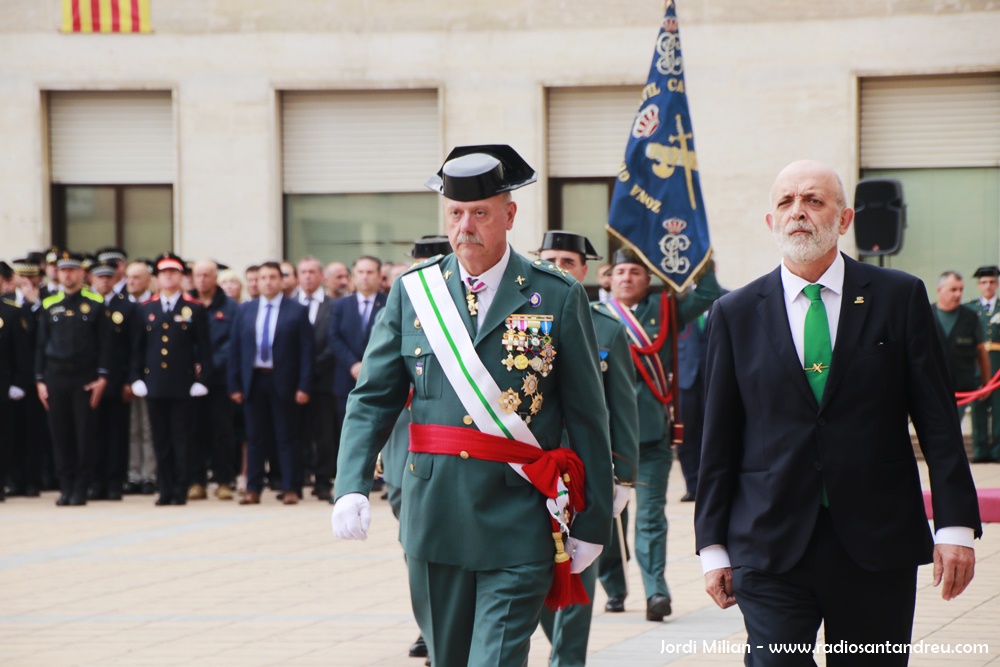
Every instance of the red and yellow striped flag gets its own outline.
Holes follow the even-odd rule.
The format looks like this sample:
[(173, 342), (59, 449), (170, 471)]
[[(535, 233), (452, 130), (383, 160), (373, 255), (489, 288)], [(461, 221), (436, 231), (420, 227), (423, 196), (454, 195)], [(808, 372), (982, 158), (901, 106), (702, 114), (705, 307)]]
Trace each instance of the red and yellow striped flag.
[(150, 0), (63, 0), (63, 18), (61, 32), (68, 33), (150, 33)]

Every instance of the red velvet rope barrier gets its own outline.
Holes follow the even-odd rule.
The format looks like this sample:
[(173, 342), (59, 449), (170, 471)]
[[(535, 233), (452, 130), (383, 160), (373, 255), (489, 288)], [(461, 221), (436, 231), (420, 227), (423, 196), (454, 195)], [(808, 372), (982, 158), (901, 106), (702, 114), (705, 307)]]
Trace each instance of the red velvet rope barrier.
[(1000, 387), (1000, 370), (998, 370), (995, 375), (991, 378), (989, 382), (979, 389), (967, 392), (956, 392), (955, 395), (958, 406), (964, 406), (987, 396)]

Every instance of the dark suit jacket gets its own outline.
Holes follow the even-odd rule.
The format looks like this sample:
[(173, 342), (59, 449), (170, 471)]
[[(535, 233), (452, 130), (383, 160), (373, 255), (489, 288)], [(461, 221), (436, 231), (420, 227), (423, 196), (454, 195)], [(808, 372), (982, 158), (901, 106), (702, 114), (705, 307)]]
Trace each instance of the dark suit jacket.
[(104, 395), (119, 395), (122, 387), (130, 378), (133, 358), (136, 352), (139, 340), (139, 328), (143, 325), (139, 320), (138, 310), (139, 306), (128, 299), (127, 293), (119, 293), (112, 297), (105, 309), (105, 316), (111, 324), (112, 349), (107, 388)]
[[(229, 351), (229, 342), (236, 311), (238, 304), (218, 288), (211, 302), (206, 308), (206, 317), (208, 326), (212, 361), (212, 372), (207, 375), (203, 374), (201, 382), (208, 387), (227, 387), (227, 370)], [(197, 292), (193, 290), (189, 293), (194, 300), (198, 298)]]
[[(273, 361), (273, 379), (279, 397), (286, 401), (294, 401), (296, 391), (310, 392), (311, 386), (313, 347), (313, 333), (309, 322), (307, 309), (292, 298), (283, 297), (279, 307), (271, 349)], [(260, 300), (256, 299), (239, 305), (230, 340), (228, 371), (229, 393), (243, 392), (244, 400), (249, 396), (257, 353), (256, 322)]]
[(375, 318), (385, 305), (385, 294), (376, 293), (367, 327), (361, 320), (356, 294), (349, 295), (336, 300), (333, 305), (329, 326), (329, 346), (333, 353), (336, 365), (334, 375), (333, 392), (335, 396), (346, 397), (355, 387), (356, 381), (351, 375), (350, 370), (353, 364), (362, 360)]
[(327, 295), (318, 308), (315, 320), (312, 325), (314, 339), (313, 354), (313, 372), (312, 391), (332, 394), (333, 390), (335, 367), (336, 358), (329, 344), (329, 336), (330, 320), (333, 309), (334, 300)]
[(861, 566), (874, 572), (930, 562), (933, 548), (907, 423), (912, 417), (930, 473), (936, 527), (966, 526), (981, 534), (977, 498), (962, 441), (954, 397), (923, 283), (909, 274), (865, 265), (846, 257), (844, 288), (838, 331), (823, 400), (818, 405), (796, 354), (786, 314), (780, 268), (719, 300), (710, 314), (705, 423), (696, 510), (696, 549), (717, 543), (727, 547), (733, 566), (747, 566), (770, 573), (784, 573), (799, 561), (807, 546), (819, 511), (822, 484), (827, 487), (831, 520), (850, 557)]

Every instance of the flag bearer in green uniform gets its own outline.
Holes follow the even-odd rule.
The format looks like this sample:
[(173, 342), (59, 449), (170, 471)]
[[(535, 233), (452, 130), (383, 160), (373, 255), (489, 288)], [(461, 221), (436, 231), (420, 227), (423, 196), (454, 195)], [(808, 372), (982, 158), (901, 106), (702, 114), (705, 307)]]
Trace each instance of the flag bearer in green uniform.
[[(591, 313), (597, 337), (599, 361), (610, 420), (609, 424), (615, 482), (614, 514), (617, 518), (631, 497), (631, 488), (636, 476), (639, 453), (636, 375), (629, 350), (627, 334), (620, 321), (601, 303), (593, 303)], [(596, 563), (580, 574), (591, 603), (571, 606), (556, 612), (543, 608), (541, 623), (552, 644), (550, 665), (562, 667), (585, 664), (593, 606), (593, 598), (598, 567)], [(561, 231), (548, 231), (537, 254), (542, 260), (556, 265), (582, 283), (587, 275), (587, 259), (600, 260), (590, 241), (582, 235)], [(613, 530), (612, 541), (618, 540), (616, 526)]]
[[(529, 260), (513, 252), (506, 240), (518, 209), (508, 192), (537, 180), (534, 171), (509, 145), (457, 147), (428, 186), (444, 195), (447, 232), (455, 253), (416, 265), (396, 281), (367, 347), (357, 387), (350, 395), (342, 437), (332, 527), (338, 538), (365, 539), (370, 521), (369, 493), (376, 459), (413, 385), (409, 455), (403, 482), (400, 539), (407, 555), (412, 603), (435, 667), (525, 664), (543, 602), (556, 607), (586, 598), (578, 574), (593, 562), (611, 539), (613, 483), (608, 424), (593, 324), (584, 288), (552, 263)], [(570, 448), (560, 447), (565, 429)]]
[[(968, 302), (966, 306), (976, 312), (985, 334), (985, 346), (988, 353), (991, 370), (996, 371), (1000, 366), (1000, 309), (997, 302), (998, 278), (1000, 274), (1000, 266), (982, 266), (974, 272), (981, 298)], [(988, 398), (972, 403), (973, 435), (973, 462), (1000, 462), (1000, 391), (994, 391)], [(988, 382), (990, 378), (980, 378), (980, 385)]]
[[(671, 598), (665, 576), (668, 525), (665, 512), (667, 483), (673, 459), (671, 444), (671, 420), (667, 404), (663, 400), (667, 393), (666, 378), (670, 371), (671, 358), (669, 342), (665, 342), (658, 352), (640, 356), (638, 387), (639, 425), (639, 468), (636, 484), (636, 517), (635, 556), (640, 568), (645, 592), (647, 620), (657, 622), (672, 613)], [(650, 293), (650, 272), (637, 256), (626, 250), (616, 252), (613, 263), (612, 294), (607, 306), (626, 326), (632, 345), (649, 348), (657, 339), (665, 320), (662, 300), (667, 293)], [(677, 304), (678, 331), (706, 310), (722, 293), (715, 276), (712, 265), (699, 282), (697, 289), (682, 295)], [(606, 610), (624, 612), (625, 574), (617, 544), (613, 542), (607, 556), (601, 560), (599, 577), (609, 597)], [(622, 514), (622, 525), (627, 525), (626, 515)]]

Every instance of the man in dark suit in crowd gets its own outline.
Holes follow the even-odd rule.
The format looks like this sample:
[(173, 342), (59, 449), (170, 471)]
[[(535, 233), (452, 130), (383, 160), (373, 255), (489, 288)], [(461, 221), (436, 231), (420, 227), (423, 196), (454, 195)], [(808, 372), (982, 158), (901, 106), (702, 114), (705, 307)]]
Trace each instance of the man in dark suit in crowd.
[(329, 347), (333, 352), (336, 363), (333, 391), (337, 404), (338, 432), (343, 423), (348, 395), (355, 387), (361, 366), (361, 361), (377, 314), (385, 306), (385, 296), (379, 292), (381, 261), (375, 257), (364, 256), (356, 259), (352, 266), (352, 275), (355, 293), (337, 300), (334, 304), (330, 320), (329, 337)]
[(231, 332), (238, 305), (218, 287), (218, 264), (209, 258), (197, 261), (193, 268), (193, 280), (195, 287), (189, 295), (199, 300), (206, 312), (212, 361), (212, 372), (203, 376), (202, 383), (208, 388), (208, 394), (194, 400), (197, 431), (190, 458), (190, 476), (189, 500), (207, 499), (208, 471), (211, 467), (213, 481), (218, 484), (214, 495), (221, 500), (233, 500), (233, 494), (230, 486), (235, 480), (234, 462), (235, 458), (235, 435), (233, 431), (233, 406), (229, 396), (227, 384), (227, 370)]
[(269, 441), (275, 442), (281, 470), (282, 500), (287, 505), (298, 503), (302, 486), (301, 453), (295, 424), (296, 404), (304, 405), (308, 402), (312, 379), (313, 335), (306, 307), (282, 294), (282, 268), (277, 262), (264, 262), (258, 270), (259, 299), (240, 304), (233, 327), (228, 367), (228, 384), (232, 401), (243, 404), (249, 442), (247, 492), (240, 505), (259, 504), (264, 482), (264, 465)]
[[(924, 285), (913, 276), (856, 262), (837, 251), (837, 241), (854, 219), (839, 178), (827, 165), (802, 160), (783, 169), (770, 192), (774, 210), (765, 217), (783, 257), (780, 268), (717, 301), (709, 320), (705, 430), (696, 504), (696, 538), (709, 594), (721, 608), (739, 603), (748, 633), (747, 665), (814, 665), (811, 654), (771, 654), (768, 643), (813, 644), (822, 621), (827, 644), (905, 644), (910, 642), (918, 565), (934, 561), (934, 585), (941, 584), (945, 600), (961, 594), (974, 574), (973, 539), (981, 534), (977, 497), (963, 447), (955, 401)], [(907, 417), (915, 426), (931, 479), (936, 537), (928, 528)], [(827, 665), (906, 665), (907, 653), (851, 653), (827, 653)]]
[(333, 395), (334, 355), (329, 346), (329, 321), (334, 301), (327, 296), (323, 288), (323, 272), (321, 263), (315, 258), (308, 257), (301, 260), (298, 265), (299, 287), (297, 294), (298, 301), (308, 309), (314, 337), (312, 382), (309, 402), (300, 408), (299, 426), (305, 472), (314, 474), (315, 480), (313, 495), (322, 501), (329, 501), (333, 482), (336, 472), (336, 460), (339, 442), (339, 432), (336, 428), (336, 409)]
[(688, 323), (678, 335), (678, 385), (680, 389), (680, 401), (681, 421), (684, 426), (683, 441), (677, 451), (677, 458), (681, 465), (686, 487), (686, 491), (680, 502), (694, 502), (696, 494), (704, 412), (704, 370), (707, 339), (707, 312), (692, 322)]
[(127, 292), (114, 292), (116, 277), (120, 267), (114, 261), (106, 263), (100, 263), (91, 269), (94, 290), (105, 300), (105, 316), (111, 323), (110, 330), (112, 338), (108, 385), (105, 390), (98, 411), (98, 426), (99, 442), (96, 447), (96, 455), (94, 473), (90, 494), (92, 500), (121, 500), (127, 475), (129, 448), (131, 387), (129, 381), (132, 357), (137, 340), (137, 305), (128, 299)]
[(163, 253), (155, 263), (158, 293), (139, 306), (139, 320), (137, 353), (133, 356), (132, 393), (141, 398), (146, 397), (156, 459), (159, 494), (156, 505), (186, 505), (189, 486), (189, 449), (194, 433), (194, 417), (192, 399), (207, 395), (207, 389), (200, 379), (211, 374), (211, 353), (206, 315), (202, 304), (182, 291), (182, 279), (185, 268), (184, 261), (172, 253)]

